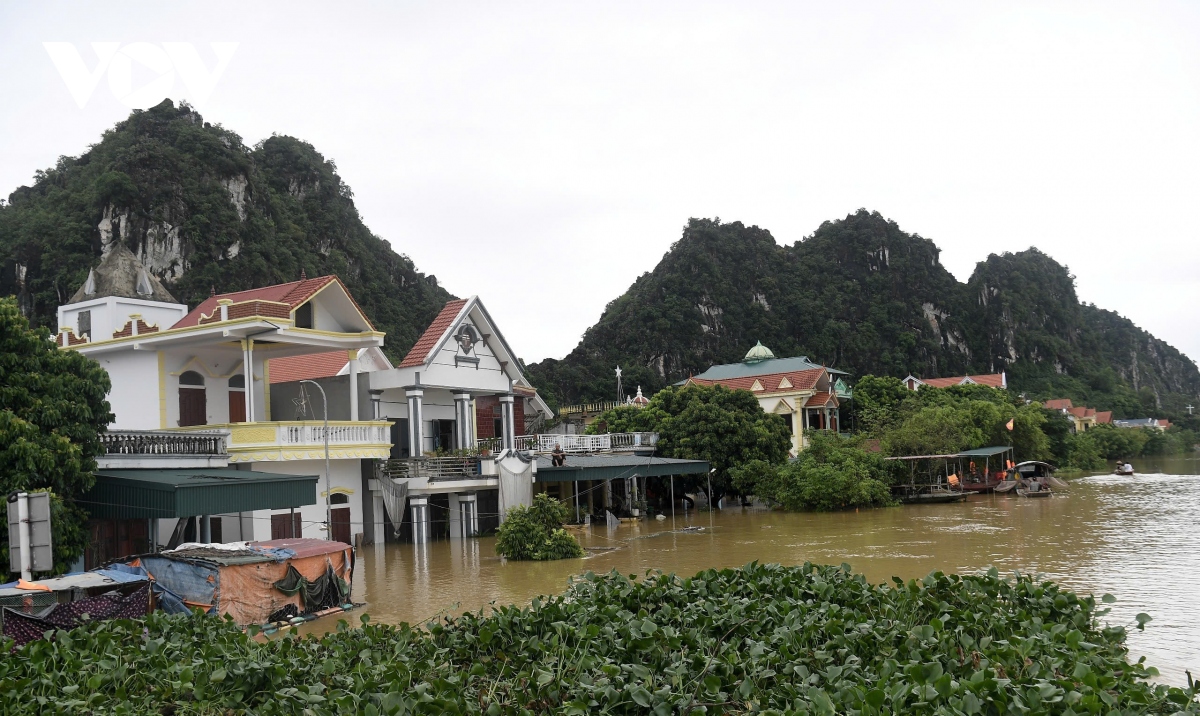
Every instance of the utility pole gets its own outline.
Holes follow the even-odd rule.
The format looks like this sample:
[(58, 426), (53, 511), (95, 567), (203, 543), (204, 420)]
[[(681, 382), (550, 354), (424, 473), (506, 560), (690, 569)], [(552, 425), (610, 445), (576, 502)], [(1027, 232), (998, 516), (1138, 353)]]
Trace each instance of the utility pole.
[(331, 507), (331, 494), (329, 445), (328, 407), (326, 395), (322, 387), (316, 382), (312, 380), (303, 380), (299, 383), (311, 383), (320, 391), (323, 401), (323, 426), (326, 496), (326, 519), (325, 523), (327, 540), (332, 540)]

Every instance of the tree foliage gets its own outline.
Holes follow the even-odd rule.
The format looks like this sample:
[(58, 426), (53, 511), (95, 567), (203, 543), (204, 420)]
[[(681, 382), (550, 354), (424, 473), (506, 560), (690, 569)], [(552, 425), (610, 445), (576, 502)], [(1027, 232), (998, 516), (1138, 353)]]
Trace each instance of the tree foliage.
[[(715, 471), (712, 475), (713, 490), (719, 495), (730, 491), (732, 484), (729, 480), (731, 469), (755, 460), (778, 464), (786, 460), (790, 444), (790, 430), (781, 416), (764, 413), (753, 393), (743, 390), (730, 390), (722, 386), (688, 386), (666, 388), (655, 394), (645, 408), (621, 407), (603, 414), (593, 425), (594, 430), (603, 424), (608, 431), (618, 432), (635, 430), (659, 433), (658, 453), (665, 457), (707, 461)], [(693, 477), (681, 481), (682, 489), (706, 488), (707, 479)]]
[(532, 506), (519, 505), (510, 509), (497, 532), (496, 547), (497, 553), (508, 559), (542, 561), (582, 557), (585, 553), (575, 537), (562, 528), (568, 517), (568, 510), (563, 504), (544, 493), (535, 494)]
[[(5, 495), (15, 491), (51, 491), (55, 572), (65, 572), (86, 546), (86, 513), (75, 501), (94, 485), (95, 457), (102, 452), (99, 436), (112, 418), (106, 396), (110, 387), (109, 376), (96, 362), (73, 351), (58, 350), (46, 329), (32, 329), (12, 298), (0, 299), (0, 492)], [(2, 533), (3, 546), (0, 555), (7, 562), (7, 530)]]
[(732, 471), (734, 486), (744, 494), (752, 494), (790, 510), (829, 511), (894, 504), (890, 494), (891, 477), (880, 454), (863, 450), (857, 442), (835, 435), (817, 432), (811, 435), (809, 447), (796, 458), (783, 465), (775, 465), (757, 459)]

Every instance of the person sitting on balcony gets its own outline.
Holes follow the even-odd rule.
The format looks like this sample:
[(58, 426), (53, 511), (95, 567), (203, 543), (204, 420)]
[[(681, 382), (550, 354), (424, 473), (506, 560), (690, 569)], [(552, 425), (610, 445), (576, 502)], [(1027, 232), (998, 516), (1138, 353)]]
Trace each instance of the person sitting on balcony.
[(552, 460), (552, 466), (564, 466), (566, 456), (560, 445), (556, 443), (551, 454)]

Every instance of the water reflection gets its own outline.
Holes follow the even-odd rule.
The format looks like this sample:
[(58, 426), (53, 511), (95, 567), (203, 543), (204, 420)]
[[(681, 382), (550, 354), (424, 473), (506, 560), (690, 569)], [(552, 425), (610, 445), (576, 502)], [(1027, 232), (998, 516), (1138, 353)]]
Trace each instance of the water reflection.
[[(923, 576), (933, 570), (969, 573), (995, 566), (1003, 572), (1037, 572), (1082, 593), (1112, 593), (1119, 598), (1108, 620), (1130, 626), (1139, 611), (1154, 617), (1144, 632), (1131, 631), (1130, 649), (1161, 669), (1167, 682), (1186, 684), (1185, 668), (1200, 667), (1200, 620), (1196, 619), (1200, 589), (1200, 484), (1195, 460), (1157, 460), (1154, 473), (1125, 477), (1100, 475), (1073, 480), (1066, 496), (1032, 501), (1005, 495), (980, 495), (960, 504), (915, 506), (830, 514), (798, 514), (736, 508), (714, 514), (679, 511), (673, 519), (624, 525), (613, 531), (600, 524), (579, 533), (582, 545), (595, 550), (585, 559), (543, 563), (503, 563), (495, 554), (493, 538), (362, 549), (354, 577), (355, 601), (366, 601), (373, 620), (420, 622), (439, 615), (479, 609), (489, 604), (525, 604), (536, 595), (561, 592), (570, 576), (590, 570), (641, 574), (652, 568), (687, 575), (709, 567), (739, 566), (753, 560), (797, 564), (806, 561), (839, 564), (846, 561), (873, 581)], [(326, 619), (305, 626), (317, 631), (332, 628)]]

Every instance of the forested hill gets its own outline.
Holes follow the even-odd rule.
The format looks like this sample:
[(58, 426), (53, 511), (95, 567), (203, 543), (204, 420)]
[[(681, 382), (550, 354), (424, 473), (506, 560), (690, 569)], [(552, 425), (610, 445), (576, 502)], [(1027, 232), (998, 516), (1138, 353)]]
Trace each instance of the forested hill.
[(613, 367), (622, 366), (626, 387), (640, 384), (647, 393), (718, 363), (736, 362), (759, 340), (780, 356), (802, 355), (853, 374), (940, 376), (1007, 371), (1011, 388), (1037, 397), (1068, 396), (1095, 408), (1116, 410), (1117, 417), (1152, 414), (1177, 417), (1200, 393), (1200, 373), (1192, 360), (1115, 313), (1079, 303), (1069, 270), (1037, 250), (990, 256), (979, 264), (966, 284), (959, 283), (939, 262), (939, 250), (932, 241), (906, 232), (878, 214), (862, 210), (841, 220), (824, 222), (813, 235), (790, 246), (780, 246), (764, 228), (694, 218), (654, 270), (639, 277), (627, 292), (612, 302), (565, 360), (545, 360), (529, 369), (542, 391), (560, 403), (614, 399)]
[(123, 241), (181, 302), (194, 306), (215, 290), (225, 292), (296, 280), (304, 269), (310, 277), (334, 272), (342, 278), (378, 329), (388, 332), (386, 350), (393, 359), (403, 355), (451, 295), (362, 224), (349, 189), (337, 175), (335, 166), (308, 144), (290, 137), (273, 136), (250, 149), (235, 133), (207, 122), (187, 105), (176, 107), (168, 100), (153, 109), (134, 112), (80, 157), (62, 157), (54, 168), (38, 173), (33, 187), (19, 187), (0, 208), (0, 295), (17, 295), (23, 312), (36, 324), (54, 328), (56, 309), (81, 286), (110, 241)]

